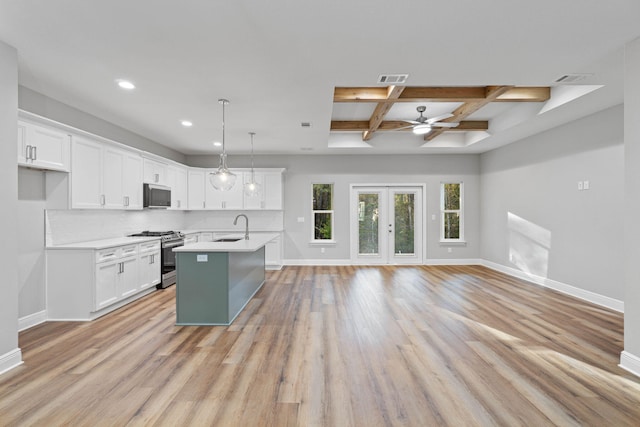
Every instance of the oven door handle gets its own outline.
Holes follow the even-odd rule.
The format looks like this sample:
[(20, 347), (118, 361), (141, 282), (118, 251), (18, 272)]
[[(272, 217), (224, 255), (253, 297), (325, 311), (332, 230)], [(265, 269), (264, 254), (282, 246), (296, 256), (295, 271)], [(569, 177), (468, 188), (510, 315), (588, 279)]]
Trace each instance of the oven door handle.
[(162, 247), (165, 248), (170, 248), (184, 245), (184, 240), (180, 240), (180, 241), (165, 243), (162, 244)]

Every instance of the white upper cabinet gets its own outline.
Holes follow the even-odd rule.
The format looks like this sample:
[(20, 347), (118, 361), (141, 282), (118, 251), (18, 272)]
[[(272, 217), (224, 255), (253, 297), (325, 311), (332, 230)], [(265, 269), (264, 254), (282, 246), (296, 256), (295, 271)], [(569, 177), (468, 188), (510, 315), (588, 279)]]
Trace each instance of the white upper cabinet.
[[(244, 209), (257, 210), (279, 210), (283, 209), (282, 170), (264, 170), (255, 171), (255, 181), (262, 186), (259, 194), (254, 196), (249, 196), (244, 193)], [(251, 178), (251, 172), (244, 172), (244, 184), (248, 183)]]
[(163, 185), (167, 185), (167, 180), (168, 164), (147, 158), (144, 158), (144, 182), (147, 183)]
[(142, 157), (135, 152), (124, 150), (120, 148), (81, 137), (74, 137), (72, 143), (71, 201), (72, 208), (107, 209), (142, 209)]
[(200, 210), (205, 209), (205, 180), (207, 177), (206, 170), (194, 168), (190, 168), (188, 172), (188, 210)]
[(42, 169), (62, 171), (68, 172), (70, 165), (70, 136), (63, 131), (46, 126), (23, 121), (18, 121), (18, 163), (19, 165)]
[(222, 209), (227, 210), (239, 210), (243, 209), (243, 172), (231, 171), (237, 175), (236, 183), (230, 190), (224, 191), (216, 190), (211, 184), (208, 179), (208, 174), (216, 170), (208, 170), (206, 174), (205, 184), (206, 204), (206, 209), (218, 210)]
[(102, 190), (103, 172), (103, 144), (86, 138), (78, 137), (73, 137), (72, 142), (71, 185), (71, 204), (72, 208), (83, 209), (101, 209), (104, 203), (104, 195)]
[(171, 189), (171, 209), (176, 210), (186, 210), (188, 207), (187, 199), (188, 193), (188, 185), (187, 168), (173, 165), (169, 165), (167, 171), (167, 184)]

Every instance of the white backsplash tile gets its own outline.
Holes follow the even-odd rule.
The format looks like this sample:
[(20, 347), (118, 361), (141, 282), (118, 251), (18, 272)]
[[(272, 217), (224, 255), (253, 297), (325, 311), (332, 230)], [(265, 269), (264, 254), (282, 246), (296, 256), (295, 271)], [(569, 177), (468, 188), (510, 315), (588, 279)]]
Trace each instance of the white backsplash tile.
[(221, 231), (244, 232), (244, 220), (238, 221), (237, 227), (232, 224), (238, 214), (243, 213), (249, 217), (250, 231), (283, 231), (283, 211), (190, 211), (186, 212), (165, 210), (157, 210), (123, 211), (111, 210), (47, 210), (45, 217), (45, 237), (46, 245), (55, 245), (120, 237), (146, 230), (158, 231), (173, 230), (187, 230), (191, 229)]

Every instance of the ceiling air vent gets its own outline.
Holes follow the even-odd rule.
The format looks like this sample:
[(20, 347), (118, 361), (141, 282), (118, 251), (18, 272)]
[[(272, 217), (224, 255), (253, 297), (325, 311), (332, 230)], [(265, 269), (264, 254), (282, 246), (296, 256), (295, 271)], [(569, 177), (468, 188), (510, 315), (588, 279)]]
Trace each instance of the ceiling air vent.
[(311, 123), (312, 122), (301, 122), (301, 127), (306, 128), (310, 128), (312, 126)]
[(381, 74), (383, 75), (379, 75), (377, 83), (380, 84), (390, 84), (392, 85), (401, 84), (405, 83), (408, 77), (408, 74)]
[(592, 76), (594, 74), (582, 73), (575, 73), (571, 74), (566, 74), (555, 80), (554, 83), (565, 84), (572, 83), (576, 83), (581, 81), (587, 78)]

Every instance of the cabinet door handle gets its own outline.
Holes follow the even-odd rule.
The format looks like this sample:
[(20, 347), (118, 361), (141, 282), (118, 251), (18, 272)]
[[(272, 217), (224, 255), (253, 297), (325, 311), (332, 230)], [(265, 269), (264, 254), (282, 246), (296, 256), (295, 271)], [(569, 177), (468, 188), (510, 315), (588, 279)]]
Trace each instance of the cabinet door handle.
[(226, 201), (222, 201), (221, 204), (222, 209), (225, 209), (226, 207)]
[(101, 195), (100, 203), (103, 207), (106, 203), (106, 199), (105, 195)]
[(37, 148), (36, 146), (32, 146), (32, 160), (37, 160)]
[(27, 145), (25, 149), (25, 158), (26, 160), (30, 160), (31, 158), (31, 146), (29, 145)]
[(154, 174), (154, 179), (155, 183), (158, 183), (159, 181), (159, 174)]
[(181, 201), (179, 200), (177, 200), (177, 206), (175, 207), (180, 208), (181, 208)]
[(206, 202), (203, 201), (202, 203), (203, 209), (206, 208)]
[(129, 196), (125, 196), (126, 202), (126, 206), (129, 207), (130, 205), (130, 198)]

